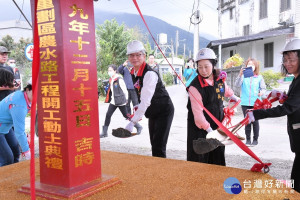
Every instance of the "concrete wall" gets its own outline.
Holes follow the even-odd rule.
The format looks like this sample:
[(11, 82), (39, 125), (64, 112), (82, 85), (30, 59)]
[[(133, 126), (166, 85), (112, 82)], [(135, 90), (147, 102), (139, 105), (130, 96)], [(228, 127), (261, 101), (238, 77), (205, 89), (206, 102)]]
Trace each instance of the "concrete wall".
[[(222, 21), (219, 21), (220, 25), (220, 31), (219, 35), (221, 35), (222, 39), (234, 37), (243, 36), (243, 26), (248, 25), (250, 26), (250, 34), (253, 34), (272, 29), (272, 28), (276, 28), (280, 27), (279, 23), (280, 17), (285, 16), (282, 18), (287, 19), (291, 15), (295, 22), (295, 6), (296, 0), (291, 0), (291, 9), (280, 13), (280, 0), (273, 1), (269, 0), (268, 5), (267, 17), (259, 20), (259, 0), (250, 0), (242, 4), (238, 4), (238, 0), (234, 0), (230, 5), (225, 7), (222, 12), (218, 12), (222, 15), (218, 18)], [(230, 19), (230, 7), (233, 7), (233, 19)]]
[[(260, 61), (260, 68), (261, 72), (267, 70), (271, 69), (277, 72), (280, 72), (282, 60), (282, 56), (281, 52), (285, 45), (290, 39), (291, 38), (287, 35), (283, 35), (281, 36), (274, 37), (270, 38), (267, 38), (262, 40), (258, 40), (246, 43), (242, 43), (232, 47), (224, 48), (222, 50), (222, 66), (226, 60), (230, 57), (230, 50), (233, 50), (234, 54), (236, 53), (240, 54), (240, 56), (246, 60), (250, 57), (252, 57)], [(273, 42), (274, 46), (273, 66), (272, 67), (268, 67), (266, 68), (264, 64), (264, 44), (269, 43), (270, 43)]]

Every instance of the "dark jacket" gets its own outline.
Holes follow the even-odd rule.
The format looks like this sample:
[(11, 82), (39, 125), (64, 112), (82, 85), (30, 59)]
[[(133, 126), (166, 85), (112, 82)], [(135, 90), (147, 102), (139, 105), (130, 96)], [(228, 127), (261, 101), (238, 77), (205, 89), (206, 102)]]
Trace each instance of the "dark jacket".
[(124, 81), (128, 90), (130, 89), (134, 89), (134, 88), (131, 75), (130, 72), (126, 66), (120, 65), (118, 69), (118, 72), (123, 75)]
[(297, 78), (293, 79), (293, 80), (289, 88), (289, 90), (287, 94), (288, 98), (287, 99), (283, 104), (276, 107), (264, 110), (264, 109), (257, 110), (253, 110), (253, 112), (255, 120), (257, 120), (272, 117), (279, 117), (287, 115), (287, 126), (290, 143), (292, 152), (300, 152), (300, 97), (300, 77), (298, 76)]
[(121, 78), (122, 79), (121, 77), (118, 77), (112, 80), (110, 78), (109, 84), (109, 88), (106, 96), (105, 103), (110, 103), (112, 98), (110, 97), (112, 96), (111, 85), (113, 85), (113, 89), (114, 99), (115, 102), (113, 103), (117, 106), (124, 105), (126, 102), (126, 97), (121, 87), (119, 82)]
[(140, 102), (141, 91), (143, 87), (143, 81), (145, 74), (149, 71), (154, 71), (158, 76), (158, 82), (157, 82), (154, 94), (151, 100), (151, 104), (147, 109), (145, 115), (148, 118), (152, 118), (163, 115), (166, 109), (168, 109), (170, 106), (173, 107), (173, 105), (168, 93), (165, 88), (160, 78), (158, 73), (154, 70), (147, 64), (144, 63), (144, 64), (140, 69), (136, 77), (133, 75), (133, 71), (131, 72), (133, 81), (138, 97), (138, 101)]
[[(0, 90), (0, 101), (10, 94), (13, 93), (13, 90)], [(0, 64), (0, 68), (5, 69), (9, 71), (13, 74), (14, 74), (14, 73), (13, 69), (9, 66), (5, 64)]]
[[(209, 86), (199, 74), (191, 83), (189, 87), (192, 86), (196, 88), (198, 90), (202, 97), (203, 106), (214, 116), (221, 122), (224, 116), (223, 110), (224, 106), (223, 103), (225, 91), (225, 85), (222, 79), (214, 81), (214, 86)], [(188, 98), (188, 102), (187, 106), (188, 112), (188, 120), (190, 120), (194, 122), (194, 117), (191, 106), (190, 98)], [(218, 128), (217, 124), (208, 116), (206, 112), (204, 112), (204, 115), (206, 119), (210, 124), (211, 128), (214, 129)]]

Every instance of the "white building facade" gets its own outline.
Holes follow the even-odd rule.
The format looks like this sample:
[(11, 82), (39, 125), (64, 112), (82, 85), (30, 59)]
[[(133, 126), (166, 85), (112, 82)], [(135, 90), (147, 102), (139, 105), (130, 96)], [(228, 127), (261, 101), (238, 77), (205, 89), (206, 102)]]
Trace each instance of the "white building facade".
[(286, 43), (295, 37), (300, 37), (300, 33), (299, 29), (300, 25), (300, 0), (219, 0), (218, 10), (219, 14), (219, 32), (220, 40), (211, 41), (211, 43), (207, 46), (215, 50), (219, 57), (219, 67), (221, 68), (226, 60), (233, 55), (237, 53), (241, 55), (245, 60), (252, 57), (260, 61), (261, 71), (271, 69), (278, 72), (280, 71), (282, 60), (281, 52)]

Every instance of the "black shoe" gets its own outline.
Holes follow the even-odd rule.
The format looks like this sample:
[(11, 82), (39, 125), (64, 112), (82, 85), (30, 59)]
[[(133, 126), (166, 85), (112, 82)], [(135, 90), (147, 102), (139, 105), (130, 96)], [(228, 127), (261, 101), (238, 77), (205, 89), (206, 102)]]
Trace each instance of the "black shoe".
[(249, 139), (250, 140), (247, 139), (245, 144), (247, 145), (245, 146), (250, 146), (251, 144), (251, 140)]
[(252, 146), (256, 146), (258, 143), (258, 141), (257, 140), (253, 140), (252, 145)]

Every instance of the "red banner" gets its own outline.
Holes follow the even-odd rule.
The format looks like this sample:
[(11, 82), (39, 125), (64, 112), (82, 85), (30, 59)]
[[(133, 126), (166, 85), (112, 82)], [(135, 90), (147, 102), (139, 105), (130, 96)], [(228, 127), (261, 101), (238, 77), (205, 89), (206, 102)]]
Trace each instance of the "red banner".
[(37, 27), (39, 36), (40, 58), (40, 65), (38, 95), (38, 119), (40, 162), (40, 183), (47, 184), (70, 188), (96, 179), (101, 178), (101, 165), (100, 152), (99, 129), (98, 99), (97, 92), (97, 68), (96, 64), (95, 31), (93, 8), (93, 3), (77, 0), (39, 0), (37, 7)]

